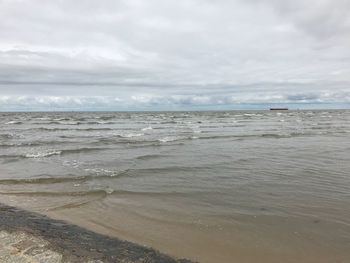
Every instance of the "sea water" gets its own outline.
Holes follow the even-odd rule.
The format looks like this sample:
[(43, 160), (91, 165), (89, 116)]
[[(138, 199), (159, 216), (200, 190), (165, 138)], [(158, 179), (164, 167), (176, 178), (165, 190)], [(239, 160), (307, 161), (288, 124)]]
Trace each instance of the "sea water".
[(173, 256), (211, 263), (240, 262), (318, 262), (350, 262), (350, 110), (310, 110), (306, 111), (239, 111), (217, 112), (128, 112), (0, 113), (0, 202), (43, 213), (109, 235), (114, 236), (158, 249)]

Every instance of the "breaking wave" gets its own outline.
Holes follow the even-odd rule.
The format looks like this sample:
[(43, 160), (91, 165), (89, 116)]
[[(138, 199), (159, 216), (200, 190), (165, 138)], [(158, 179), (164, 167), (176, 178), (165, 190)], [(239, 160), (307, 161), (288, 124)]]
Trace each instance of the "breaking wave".
[(5, 123), (6, 125), (17, 124), (21, 124), (24, 122), (18, 121), (10, 121)]
[(51, 151), (47, 152), (42, 152), (26, 154), (25, 153), (24, 157), (29, 158), (40, 158), (47, 157), (55, 155), (59, 155), (63, 152), (61, 151)]

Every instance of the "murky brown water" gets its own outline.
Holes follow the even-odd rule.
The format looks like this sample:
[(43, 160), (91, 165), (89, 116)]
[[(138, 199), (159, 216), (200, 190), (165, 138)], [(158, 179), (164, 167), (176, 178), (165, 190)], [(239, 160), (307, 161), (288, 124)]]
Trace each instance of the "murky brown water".
[(280, 112), (258, 111), (236, 112), (165, 113), (0, 113), (0, 197), (2, 202), (47, 214), (56, 218), (61, 218), (97, 231), (154, 247), (163, 252), (204, 262), (350, 262), (350, 111), (292, 111)]

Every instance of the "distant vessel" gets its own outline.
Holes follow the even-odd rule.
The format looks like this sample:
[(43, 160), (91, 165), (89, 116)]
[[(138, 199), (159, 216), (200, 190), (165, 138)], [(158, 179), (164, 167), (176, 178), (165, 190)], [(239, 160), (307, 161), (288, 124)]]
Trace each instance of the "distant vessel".
[(288, 108), (284, 107), (279, 107), (275, 108), (270, 108), (270, 110), (288, 110)]

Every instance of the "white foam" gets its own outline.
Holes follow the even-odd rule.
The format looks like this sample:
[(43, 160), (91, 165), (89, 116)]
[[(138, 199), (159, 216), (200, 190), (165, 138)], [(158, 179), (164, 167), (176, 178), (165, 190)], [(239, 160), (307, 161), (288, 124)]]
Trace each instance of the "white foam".
[(163, 143), (176, 141), (178, 140), (185, 139), (183, 138), (173, 136), (175, 137), (166, 136), (168, 137), (161, 138), (157, 141), (159, 141)]
[(38, 118), (34, 118), (34, 120), (41, 120), (46, 121), (47, 120), (51, 120), (51, 118), (45, 117), (40, 117)]
[(98, 174), (102, 174), (107, 175), (111, 177), (117, 176), (119, 173), (119, 171), (105, 169), (103, 168), (85, 168), (84, 170), (88, 172), (90, 172), (100, 175)]
[(152, 130), (153, 129), (150, 125), (149, 127), (146, 127), (141, 130), (143, 131)]
[(98, 121), (95, 123), (100, 124), (112, 124), (115, 122), (107, 121)]
[(159, 142), (164, 143), (177, 141), (186, 140), (199, 139), (199, 137), (197, 136), (192, 136), (188, 137), (182, 136), (169, 136), (162, 138), (158, 139)]
[(115, 190), (111, 188), (108, 188), (106, 189), (105, 190), (107, 194), (112, 194), (114, 191)]
[(10, 121), (4, 124), (7, 124), (5, 125), (16, 124), (20, 124), (23, 122), (17, 121)]
[(64, 125), (78, 125), (79, 123), (80, 122), (72, 121), (59, 121), (59, 124)]
[(145, 135), (142, 133), (127, 133), (129, 134), (119, 135), (122, 137), (126, 138), (139, 137)]
[(48, 152), (42, 152), (36, 153), (26, 154), (25, 157), (28, 158), (40, 158), (47, 157), (55, 155), (60, 155), (61, 153), (61, 151), (52, 151)]

